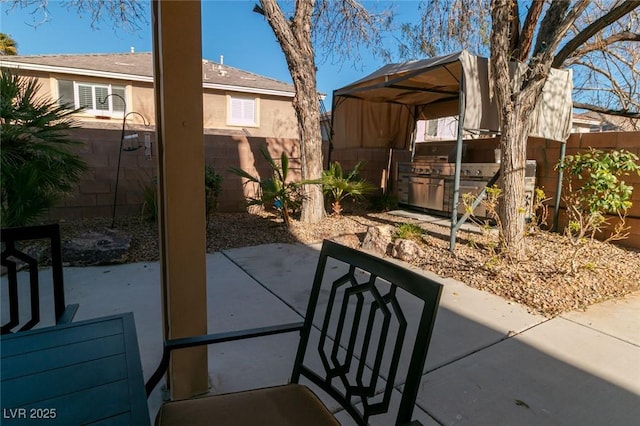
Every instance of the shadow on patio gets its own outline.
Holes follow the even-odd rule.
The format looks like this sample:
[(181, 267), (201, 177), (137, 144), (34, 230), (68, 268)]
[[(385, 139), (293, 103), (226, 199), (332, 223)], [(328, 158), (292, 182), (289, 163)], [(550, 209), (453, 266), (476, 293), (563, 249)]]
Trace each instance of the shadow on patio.
[[(444, 289), (414, 417), (424, 424), (463, 424), (486, 425), (511, 424), (633, 424), (640, 416), (640, 373), (637, 364), (640, 354), (640, 342), (625, 335), (615, 337), (594, 327), (589, 327), (588, 312), (571, 314), (550, 320), (527, 312), (523, 307), (448, 279), (443, 281)], [(208, 325), (210, 333), (300, 321), (306, 306), (320, 247), (297, 244), (270, 244), (229, 250), (207, 255)], [(66, 302), (81, 304), (74, 321), (125, 312), (134, 312), (145, 381), (158, 364), (162, 349), (162, 331), (159, 262), (98, 267), (65, 268)], [(296, 333), (209, 346), (209, 370), (214, 392), (219, 393), (287, 383), (299, 337)], [(148, 399), (152, 420), (161, 403), (161, 391), (159, 386)], [(337, 415), (342, 424), (351, 424), (345, 412)], [(381, 417), (371, 424), (391, 424)], [(635, 304), (640, 299), (632, 295)]]

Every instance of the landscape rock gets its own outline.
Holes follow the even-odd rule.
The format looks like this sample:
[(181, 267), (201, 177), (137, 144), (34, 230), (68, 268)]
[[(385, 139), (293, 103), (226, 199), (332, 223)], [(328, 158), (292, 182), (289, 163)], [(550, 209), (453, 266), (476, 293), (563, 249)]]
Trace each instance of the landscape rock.
[(389, 225), (382, 225), (380, 226), (368, 226), (362, 245), (362, 249), (378, 252), (389, 256), (391, 253), (395, 228)]
[(360, 240), (357, 235), (353, 234), (344, 234), (332, 238), (332, 240), (343, 245), (354, 248), (359, 248), (361, 243)]
[(411, 263), (426, 256), (426, 252), (415, 241), (404, 239), (400, 239), (395, 241), (391, 251), (391, 255), (395, 258), (399, 259), (406, 262)]
[(63, 243), (63, 260), (71, 265), (85, 266), (92, 265), (103, 265), (123, 263), (127, 260), (127, 256), (131, 241), (131, 236), (123, 231), (105, 228), (101, 230), (81, 234)]

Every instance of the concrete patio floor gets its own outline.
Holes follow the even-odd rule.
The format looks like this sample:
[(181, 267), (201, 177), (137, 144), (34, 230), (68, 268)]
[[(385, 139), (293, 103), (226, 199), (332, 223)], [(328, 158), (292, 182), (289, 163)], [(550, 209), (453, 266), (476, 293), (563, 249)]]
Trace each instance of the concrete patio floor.
[[(529, 313), (524, 307), (449, 279), (443, 279), (444, 289), (414, 417), (426, 425), (470, 424), (475, 425), (635, 425), (640, 417), (640, 293), (594, 306), (584, 312), (573, 312), (551, 319)], [(270, 244), (229, 250), (207, 255), (209, 332), (220, 332), (299, 321), (305, 311), (320, 245)], [(134, 312), (145, 379), (149, 377), (159, 362), (162, 345), (159, 263), (155, 262), (99, 267), (65, 268), (66, 303), (80, 303), (75, 321), (123, 312)], [(209, 346), (209, 366), (213, 392), (218, 393), (287, 383), (298, 341), (297, 333)], [(159, 386), (149, 400), (152, 419), (162, 402)], [(345, 412), (338, 412), (337, 417), (345, 425), (352, 424)], [(382, 418), (371, 424), (388, 425), (390, 420)]]

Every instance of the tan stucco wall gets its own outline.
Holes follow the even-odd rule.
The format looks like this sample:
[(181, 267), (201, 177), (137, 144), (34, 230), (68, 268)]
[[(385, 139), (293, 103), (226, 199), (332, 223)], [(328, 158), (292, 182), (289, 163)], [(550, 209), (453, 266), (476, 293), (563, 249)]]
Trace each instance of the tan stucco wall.
[[(254, 137), (298, 138), (297, 122), (294, 109), (290, 98), (280, 98), (264, 95), (255, 95), (243, 93), (226, 91), (214, 91), (206, 88), (203, 95), (204, 109), (204, 120), (205, 128), (214, 129), (222, 129), (234, 132), (240, 131)], [(254, 97), (258, 106), (258, 126), (245, 126), (229, 125), (228, 120), (228, 96)]]
[[(139, 83), (129, 86), (130, 90), (129, 92), (133, 107), (129, 110), (139, 112), (149, 121), (151, 125), (155, 125), (155, 112), (153, 83), (145, 83), (137, 82)], [(130, 116), (133, 122), (139, 123), (140, 118), (134, 115)]]
[(44, 96), (50, 98), (56, 98), (55, 93), (52, 93), (49, 79), (47, 76), (43, 76), (42, 73), (26, 70), (20, 70), (19, 74), (16, 70), (11, 70), (12, 73), (21, 75), (25, 77), (32, 78), (32, 77), (37, 78), (40, 86), (36, 96)]

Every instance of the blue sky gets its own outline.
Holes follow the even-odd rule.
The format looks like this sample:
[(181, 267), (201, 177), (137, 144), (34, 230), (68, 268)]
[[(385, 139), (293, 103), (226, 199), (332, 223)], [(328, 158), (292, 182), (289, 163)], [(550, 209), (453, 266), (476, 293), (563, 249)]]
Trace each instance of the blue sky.
[[(50, 14), (48, 22), (42, 22), (43, 14), (33, 13), (34, 7), (9, 9), (6, 3), (0, 4), (0, 31), (11, 35), (18, 44), (18, 50), (20, 55), (79, 53), (104, 53), (129, 52), (132, 46), (137, 53), (151, 51), (151, 27), (142, 23), (141, 30), (134, 33), (117, 27), (107, 21), (100, 22), (97, 29), (91, 27), (91, 18), (89, 14), (79, 16), (77, 11), (64, 9), (58, 1), (50, 0), (48, 8)], [(202, 0), (203, 57), (216, 62), (224, 55), (224, 64), (291, 83), (285, 59), (271, 29), (261, 15), (251, 12), (256, 0)], [(318, 57), (318, 90), (328, 95), (325, 108), (330, 109), (330, 98), (331, 92), (372, 72), (384, 64), (381, 59), (368, 52), (361, 52), (362, 62), (355, 65), (350, 62), (340, 64), (322, 63)], [(404, 19), (417, 14), (417, 1), (397, 2), (396, 11)], [(380, 2), (377, 7), (382, 7), (386, 3)], [(389, 36), (389, 44), (394, 42)]]

